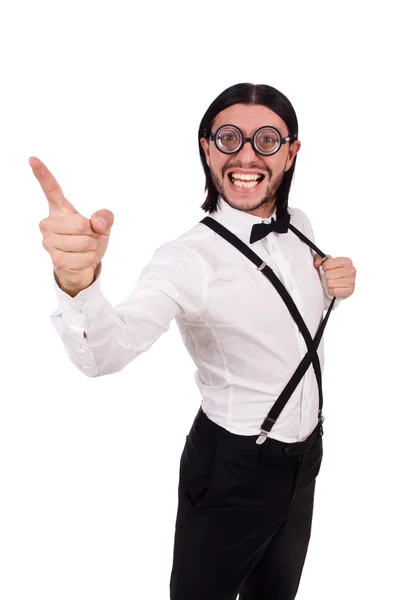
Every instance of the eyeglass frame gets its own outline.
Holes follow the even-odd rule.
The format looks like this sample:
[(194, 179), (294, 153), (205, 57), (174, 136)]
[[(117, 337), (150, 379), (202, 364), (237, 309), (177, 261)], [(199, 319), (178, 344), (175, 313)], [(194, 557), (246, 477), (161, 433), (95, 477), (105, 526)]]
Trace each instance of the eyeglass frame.
[[(281, 133), (275, 126), (262, 126), (255, 131), (253, 137), (245, 137), (239, 127), (233, 124), (226, 124), (221, 126), (213, 133), (210, 131), (205, 131), (203, 137), (208, 138), (215, 143), (216, 148), (221, 152), (228, 155), (235, 154), (239, 152), (242, 149), (246, 142), (250, 142), (252, 147), (255, 152), (263, 156), (271, 156), (278, 152), (283, 144), (292, 141), (296, 141), (298, 138), (297, 134), (293, 134), (284, 138), (281, 137)], [(219, 147), (216, 141), (218, 132), (225, 127), (234, 127), (241, 135), (242, 140), (238, 148), (232, 151), (227, 151)], [(273, 151), (269, 153), (264, 153), (255, 147), (255, 139), (257, 135), (262, 129), (272, 129), (278, 134), (280, 141), (278, 147)]]

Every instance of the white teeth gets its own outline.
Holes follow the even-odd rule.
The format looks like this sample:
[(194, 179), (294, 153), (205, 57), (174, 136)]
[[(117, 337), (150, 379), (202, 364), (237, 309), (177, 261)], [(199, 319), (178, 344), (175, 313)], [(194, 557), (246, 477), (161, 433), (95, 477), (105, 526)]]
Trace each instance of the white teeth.
[(259, 174), (251, 174), (237, 173), (233, 173), (230, 175), (234, 178), (233, 179), (245, 180), (249, 181), (250, 180), (254, 180), (252, 181), (259, 179), (261, 175)]
[(259, 185), (259, 179), (261, 178), (261, 174), (236, 173), (232, 172), (231, 175), (232, 183), (237, 187), (241, 188), (250, 189)]
[(242, 188), (252, 188), (258, 185), (258, 183), (257, 181), (253, 181), (245, 182), (236, 180), (232, 183), (236, 186)]

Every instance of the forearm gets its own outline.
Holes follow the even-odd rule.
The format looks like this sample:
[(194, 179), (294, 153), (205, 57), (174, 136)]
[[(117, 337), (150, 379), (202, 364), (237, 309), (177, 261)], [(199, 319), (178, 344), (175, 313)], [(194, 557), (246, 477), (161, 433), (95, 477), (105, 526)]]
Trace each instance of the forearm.
[[(51, 321), (61, 339), (71, 361), (82, 373), (89, 377), (95, 377), (120, 371), (139, 354), (124, 346), (122, 339), (128, 335), (123, 329), (128, 329), (128, 325), (120, 323), (120, 317), (104, 297), (103, 301), (95, 316), (87, 315), (85, 311), (76, 307), (76, 311), (73, 315), (67, 314), (59, 309), (51, 315)], [(116, 318), (110, 316), (114, 310)]]
[[(100, 291), (100, 274), (93, 283), (74, 297), (69, 296), (55, 284), (56, 294), (58, 298), (58, 308), (51, 316), (52, 322), (73, 364), (88, 377), (95, 377), (119, 371), (140, 354), (148, 350), (158, 337), (168, 330), (171, 322), (181, 311), (180, 302), (192, 309), (189, 297), (192, 292), (197, 301), (197, 290), (201, 293), (200, 268), (195, 262), (194, 267), (185, 264), (190, 255), (180, 251), (166, 261), (161, 256), (144, 269), (139, 280), (128, 297), (114, 308)], [(192, 274), (193, 282), (187, 281), (188, 297), (183, 292), (183, 288), (178, 286), (181, 279), (187, 280), (187, 273)], [(172, 279), (177, 279), (178, 287), (173, 283)]]

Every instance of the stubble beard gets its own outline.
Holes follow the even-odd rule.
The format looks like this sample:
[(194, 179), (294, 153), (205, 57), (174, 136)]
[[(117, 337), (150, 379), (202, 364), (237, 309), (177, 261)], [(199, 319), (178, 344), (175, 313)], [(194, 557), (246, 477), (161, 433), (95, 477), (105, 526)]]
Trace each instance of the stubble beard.
[(269, 205), (275, 200), (277, 191), (280, 186), (284, 176), (285, 171), (279, 174), (272, 183), (268, 178), (268, 184), (266, 193), (264, 197), (255, 203), (244, 206), (235, 203), (226, 195), (222, 181), (210, 168), (211, 175), (215, 186), (219, 194), (227, 204), (228, 204), (233, 208), (246, 212), (254, 211), (265, 205)]

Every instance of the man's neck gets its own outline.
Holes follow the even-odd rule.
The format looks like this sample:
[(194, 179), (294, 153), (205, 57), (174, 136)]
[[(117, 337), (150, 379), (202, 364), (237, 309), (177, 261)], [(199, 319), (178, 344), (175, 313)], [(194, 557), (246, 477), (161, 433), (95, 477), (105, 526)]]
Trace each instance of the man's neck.
[(273, 213), (275, 209), (275, 202), (274, 202), (270, 205), (266, 204), (252, 211), (243, 211), (248, 213), (249, 214), (265, 219), (269, 218)]

